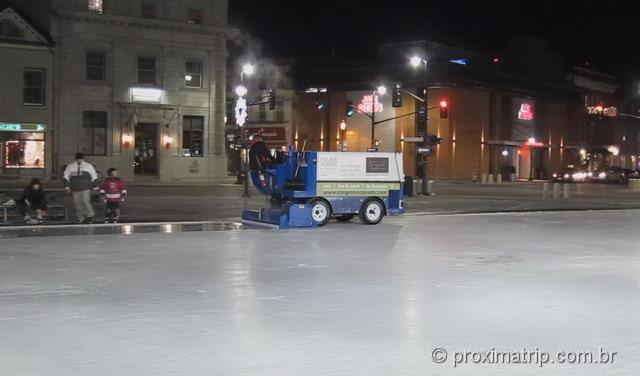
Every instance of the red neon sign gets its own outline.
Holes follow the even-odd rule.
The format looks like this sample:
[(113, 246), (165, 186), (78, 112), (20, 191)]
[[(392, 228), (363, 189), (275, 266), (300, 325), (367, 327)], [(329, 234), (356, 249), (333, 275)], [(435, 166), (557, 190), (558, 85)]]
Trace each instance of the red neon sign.
[(522, 103), (518, 112), (518, 119), (522, 120), (529, 121), (534, 119), (534, 112), (533, 112), (531, 104), (527, 103)]
[(383, 112), (384, 108), (382, 103), (379, 102), (379, 96), (375, 95), (366, 95), (362, 97), (360, 102), (357, 106), (357, 112), (362, 113)]

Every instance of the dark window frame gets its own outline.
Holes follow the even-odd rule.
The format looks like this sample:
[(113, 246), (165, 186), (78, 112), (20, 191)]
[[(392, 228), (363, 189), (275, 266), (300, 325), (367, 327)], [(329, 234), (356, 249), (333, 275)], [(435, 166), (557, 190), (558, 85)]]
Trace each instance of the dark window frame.
[[(199, 60), (185, 60), (185, 87), (194, 89), (203, 88), (204, 82), (204, 65), (203, 61)], [(190, 71), (189, 64), (199, 64), (199, 72), (194, 71)], [(186, 75), (190, 75), (192, 77), (191, 81), (186, 80)], [(198, 83), (197, 85), (193, 82), (195, 77), (198, 77)]]
[[(41, 68), (24, 68), (23, 73), (23, 104), (26, 106), (46, 106), (46, 70)], [(27, 73), (41, 73), (39, 86), (32, 83), (29, 85), (27, 85)], [(34, 90), (38, 90), (40, 99), (38, 102), (30, 100), (34, 98), (33, 94), (37, 91)], [(28, 95), (32, 97), (28, 98)]]
[(157, 2), (153, 1), (141, 1), (140, 4), (140, 14), (141, 18), (150, 19), (158, 19), (159, 16), (158, 11), (158, 6)]
[[(86, 79), (90, 81), (106, 81), (106, 53), (103, 51), (91, 50), (93, 51), (87, 51), (85, 55)], [(91, 59), (97, 57), (102, 60), (96, 65), (96, 61)], [(91, 75), (95, 73), (99, 73), (94, 76)]]
[[(189, 149), (190, 157), (204, 157), (204, 123), (205, 119), (204, 116), (199, 116), (185, 115), (183, 118), (182, 143), (182, 149)], [(194, 147), (194, 142), (200, 142), (200, 148)], [(195, 150), (199, 150), (199, 154), (194, 153)]]
[[(86, 139), (84, 144), (79, 142), (79, 149), (86, 155), (105, 156), (107, 155), (108, 140), (108, 113), (105, 111), (91, 111), (82, 111), (82, 122), (81, 126), (83, 130), (79, 135), (79, 141), (81, 137), (85, 135), (87, 129), (91, 129), (91, 139), (88, 144)], [(101, 146), (102, 152), (98, 152), (96, 146), (96, 137), (98, 128), (103, 131), (103, 145)], [(90, 148), (85, 147), (90, 144)]]
[[(157, 57), (142, 56), (138, 56), (138, 65), (137, 70), (138, 74), (137, 81), (140, 84), (153, 85), (157, 85)], [(147, 63), (152, 62), (153, 66), (150, 65), (146, 67), (144, 66), (145, 60), (148, 60)], [(144, 75), (153, 75), (153, 80), (146, 80), (150, 77), (144, 77)]]
[(204, 22), (204, 13), (203, 9), (199, 8), (190, 8), (189, 7), (188, 12), (187, 22), (190, 24), (198, 25), (202, 25)]

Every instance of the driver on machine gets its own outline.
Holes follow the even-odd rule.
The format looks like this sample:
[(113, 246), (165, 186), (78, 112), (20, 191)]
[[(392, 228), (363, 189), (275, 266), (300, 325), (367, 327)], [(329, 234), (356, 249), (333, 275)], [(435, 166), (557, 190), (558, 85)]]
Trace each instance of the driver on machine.
[(257, 175), (262, 186), (266, 186), (265, 171), (274, 160), (274, 159), (267, 145), (263, 141), (262, 135), (259, 133), (253, 136), (254, 142), (249, 151), (249, 163), (252, 174)]

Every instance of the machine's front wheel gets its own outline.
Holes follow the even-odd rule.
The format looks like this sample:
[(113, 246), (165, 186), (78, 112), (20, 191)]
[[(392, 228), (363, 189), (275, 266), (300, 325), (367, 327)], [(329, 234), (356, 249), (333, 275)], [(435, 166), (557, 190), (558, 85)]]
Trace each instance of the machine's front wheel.
[(367, 199), (363, 204), (360, 210), (359, 215), (362, 222), (369, 225), (374, 225), (379, 223), (382, 219), (384, 215), (384, 205), (379, 200), (375, 199)]
[(312, 205), (312, 220), (320, 226), (323, 226), (328, 223), (331, 217), (331, 209), (330, 204), (326, 201), (322, 199), (314, 199), (309, 202), (310, 205)]

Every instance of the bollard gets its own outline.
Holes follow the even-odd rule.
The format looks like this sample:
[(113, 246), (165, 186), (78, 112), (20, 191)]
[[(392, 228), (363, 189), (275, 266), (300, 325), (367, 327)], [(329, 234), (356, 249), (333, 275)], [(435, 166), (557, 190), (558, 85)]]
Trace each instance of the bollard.
[(565, 199), (569, 199), (570, 197), (570, 184), (566, 183), (564, 183), (563, 192), (563, 198)]
[(435, 196), (434, 182), (433, 180), (429, 180), (427, 184), (427, 194), (430, 196)]
[(497, 184), (501, 184), (502, 182), (502, 174), (497, 174), (496, 177), (496, 182)]
[(554, 183), (553, 188), (553, 198), (559, 198), (560, 196), (560, 192), (561, 188), (560, 183)]
[(493, 184), (494, 182), (494, 176), (493, 174), (489, 174), (488, 177), (488, 184)]
[(472, 179), (473, 183), (476, 183), (478, 179), (478, 174), (475, 170), (472, 174)]
[(517, 182), (517, 175), (515, 173), (511, 173), (513, 174), (510, 174), (510, 181), (513, 182)]
[(481, 177), (481, 184), (485, 185), (486, 183), (487, 185), (488, 179), (488, 175), (485, 173), (483, 173)]
[(548, 196), (549, 192), (549, 190), (550, 184), (545, 182), (543, 185), (543, 190), (542, 197), (545, 198)]

